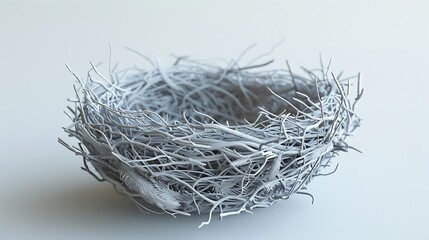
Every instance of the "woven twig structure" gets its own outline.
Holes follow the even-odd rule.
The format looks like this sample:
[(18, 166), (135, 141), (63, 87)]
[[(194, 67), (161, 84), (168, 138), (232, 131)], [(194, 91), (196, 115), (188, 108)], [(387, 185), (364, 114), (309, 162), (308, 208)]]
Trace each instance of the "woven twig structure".
[[(327, 68), (312, 70), (303, 69), (304, 76), (293, 73), (287, 63), (287, 69), (265, 70), (267, 64), (239, 67), (235, 62), (223, 67), (203, 61), (179, 58), (173, 66), (163, 68), (153, 61), (153, 68), (145, 70), (136, 68), (113, 72), (107, 80), (94, 67), (85, 81), (75, 75), (79, 82), (76, 92), (76, 99), (68, 99), (74, 104), (69, 109), (69, 116), (73, 123), (63, 130), (79, 141), (78, 146), (71, 146), (59, 138), (59, 142), (78, 155), (83, 157), (84, 169), (100, 180), (106, 180), (112, 183), (118, 191), (130, 197), (140, 208), (153, 212), (165, 212), (171, 214), (209, 213), (209, 219), (200, 226), (209, 223), (214, 212), (219, 213), (221, 217), (251, 210), (258, 207), (267, 207), (296, 193), (309, 194), (305, 192), (306, 186), (315, 176), (327, 174), (321, 170), (330, 165), (331, 158), (339, 152), (350, 148), (345, 140), (360, 123), (360, 119), (355, 113), (355, 106), (362, 94), (359, 75), (342, 79), (331, 74)], [(91, 171), (87, 163), (91, 164), (101, 178)]]

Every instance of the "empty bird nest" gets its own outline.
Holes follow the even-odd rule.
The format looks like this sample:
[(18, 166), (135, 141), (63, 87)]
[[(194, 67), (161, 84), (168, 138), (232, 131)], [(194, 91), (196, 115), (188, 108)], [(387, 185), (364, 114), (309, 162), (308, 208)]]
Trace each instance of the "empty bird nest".
[(68, 108), (72, 122), (64, 131), (79, 141), (75, 147), (59, 139), (60, 143), (78, 155), (83, 156), (84, 169), (101, 181), (107, 180), (120, 192), (130, 197), (140, 208), (150, 212), (189, 215), (193, 213), (209, 213), (209, 219), (200, 226), (209, 223), (214, 212), (222, 217), (261, 207), (267, 207), (296, 193), (311, 195), (306, 191), (306, 185), (316, 176), (327, 174), (326, 167), (331, 167), (331, 159), (339, 152), (352, 148), (344, 141), (360, 123), (360, 119), (355, 113), (355, 106), (362, 94), (359, 75), (345, 78), (329, 73), (329, 67), (312, 70), (302, 69), (302, 75), (293, 73), (287, 63), (284, 69), (267, 70), (267, 64), (240, 66), (235, 61), (221, 66), (207, 61), (179, 58), (173, 65), (163, 68), (158, 63), (148, 59), (152, 64), (150, 69), (135, 68), (110, 72), (110, 78), (103, 77), (94, 65), (85, 81), (72, 72), (80, 83), (75, 87), (76, 99), (69, 99), (73, 106)]

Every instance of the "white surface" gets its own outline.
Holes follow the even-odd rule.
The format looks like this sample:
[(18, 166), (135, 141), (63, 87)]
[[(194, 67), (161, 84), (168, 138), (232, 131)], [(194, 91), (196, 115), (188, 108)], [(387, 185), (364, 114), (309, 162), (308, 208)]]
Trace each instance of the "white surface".
[[(0, 159), (1, 163), (0, 186), (0, 239), (119, 239), (256, 239), (429, 239), (429, 234), (426, 229), (429, 218), (427, 169), (428, 117), (429, 22), (427, 1), (313, 1), (181, 1), (89, 2), (61, 3), (57, 1), (0, 1), (0, 115)], [(226, 218), (220, 222), (216, 219), (208, 226), (198, 230), (198, 225), (206, 216), (172, 218), (168, 216), (143, 215), (125, 198), (117, 194), (108, 183), (100, 184), (79, 169), (81, 160), (55, 142), (58, 136), (65, 138), (61, 127), (70, 124), (62, 112), (66, 105), (65, 98), (73, 96), (72, 84), (74, 80), (63, 65), (67, 63), (82, 77), (89, 68), (89, 61), (107, 63), (109, 54), (109, 41), (113, 47), (113, 60), (120, 62), (121, 66), (139, 65), (143, 60), (122, 48), (129, 46), (170, 63), (170, 54), (187, 54), (200, 58), (235, 58), (252, 43), (259, 43), (251, 56), (264, 52), (282, 38), (286, 41), (273, 55), (279, 65), (287, 58), (293, 66), (317, 67), (319, 51), (327, 58), (332, 58), (335, 72), (343, 69), (349, 74), (363, 72), (365, 93), (358, 109), (364, 119), (363, 126), (355, 132), (356, 136), (349, 141), (365, 153), (346, 153), (337, 158), (341, 165), (336, 173), (328, 177), (315, 179), (309, 189), (317, 199), (312, 206), (308, 197), (298, 196), (270, 208)]]

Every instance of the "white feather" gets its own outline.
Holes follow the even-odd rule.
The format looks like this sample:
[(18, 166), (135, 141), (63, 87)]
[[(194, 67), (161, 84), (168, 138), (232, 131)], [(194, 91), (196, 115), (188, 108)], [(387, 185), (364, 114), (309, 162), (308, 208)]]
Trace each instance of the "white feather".
[(158, 184), (153, 183), (131, 169), (127, 170), (121, 170), (121, 179), (129, 189), (136, 193), (140, 194), (144, 201), (148, 203), (153, 204), (164, 210), (174, 211), (180, 207), (180, 204), (176, 198), (171, 195), (175, 193), (166, 187), (163, 187)]

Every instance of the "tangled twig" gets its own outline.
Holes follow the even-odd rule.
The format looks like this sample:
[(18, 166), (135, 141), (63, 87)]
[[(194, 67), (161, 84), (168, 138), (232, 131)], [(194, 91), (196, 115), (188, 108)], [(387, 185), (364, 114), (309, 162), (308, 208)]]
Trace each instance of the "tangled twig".
[[(79, 81), (79, 86), (75, 87), (76, 99), (68, 99), (74, 104), (74, 108), (69, 107), (72, 124), (64, 130), (80, 142), (78, 148), (58, 140), (74, 153), (83, 157), (84, 169), (101, 181), (106, 180), (112, 183), (118, 191), (129, 196), (138, 206), (150, 212), (189, 215), (193, 212), (209, 213), (209, 220), (200, 225), (209, 224), (213, 213), (218, 212), (221, 218), (259, 207), (267, 207), (294, 194), (309, 194), (303, 191), (314, 176), (325, 175), (321, 170), (330, 165), (330, 160), (339, 151), (345, 151), (350, 147), (344, 140), (360, 124), (360, 119), (355, 113), (355, 106), (362, 94), (359, 76), (344, 79), (328, 74), (328, 69), (304, 70), (307, 75), (303, 76), (293, 73), (287, 62), (287, 70), (260, 70), (271, 62), (240, 67), (235, 61), (225, 67), (186, 58), (178, 58), (174, 65), (163, 69), (152, 59), (153, 68), (148, 70), (132, 69), (111, 73), (111, 79), (104, 78), (94, 65), (85, 82), (72, 72)], [(91, 171), (87, 162), (92, 165), (102, 178)]]

